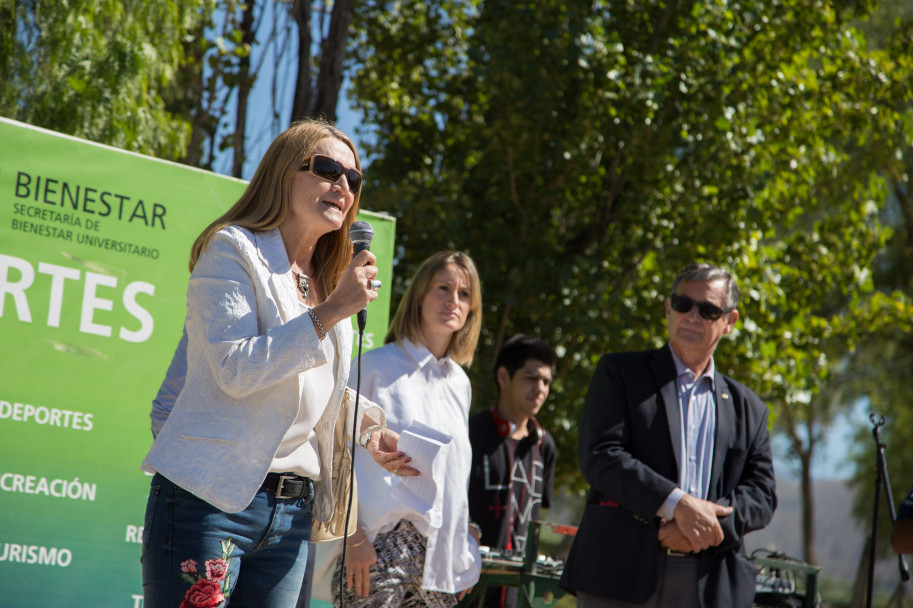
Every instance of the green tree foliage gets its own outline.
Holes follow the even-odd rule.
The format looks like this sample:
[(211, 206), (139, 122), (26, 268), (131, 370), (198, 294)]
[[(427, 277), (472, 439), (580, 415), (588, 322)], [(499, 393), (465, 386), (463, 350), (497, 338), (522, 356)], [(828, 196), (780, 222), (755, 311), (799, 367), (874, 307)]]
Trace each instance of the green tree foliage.
[(168, 159), (181, 158), (190, 135), (190, 128), (183, 116), (176, 116), (167, 110), (162, 91), (173, 78), (183, 59), (182, 41), (197, 20), (202, 1), (184, 0), (98, 2), (87, 0), (70, 0), (65, 3), (18, 0), (1, 0), (0, 12), (0, 114), (20, 121), (111, 145)]
[[(866, 410), (883, 417), (886, 422), (880, 431), (885, 450), (889, 478), (895, 503), (899, 504), (913, 483), (909, 465), (913, 460), (913, 410), (910, 406), (910, 378), (913, 367), (913, 334), (909, 325), (895, 314), (884, 320), (892, 329), (863, 342), (846, 369), (841, 389), (846, 400), (858, 400), (866, 406)], [(893, 162), (884, 168), (890, 189), (890, 196), (882, 214), (885, 222), (893, 228), (891, 237), (875, 265), (874, 283), (882, 290), (895, 290), (910, 298), (913, 294), (913, 198), (909, 179), (913, 172), (913, 157), (910, 150), (910, 115), (907, 111), (905, 128), (896, 130), (894, 143), (890, 148)], [(871, 35), (881, 48), (895, 58), (898, 70), (913, 71), (913, 36), (909, 29), (913, 19), (913, 2), (901, 2), (883, 7)], [(855, 466), (853, 481), (855, 490), (854, 513), (861, 522), (871, 524), (874, 505), (876, 447), (871, 420), (860, 420), (851, 456)], [(879, 529), (882, 555), (889, 553), (886, 540), (891, 530), (886, 495), (881, 493)], [(908, 93), (903, 102), (908, 109), (913, 104), (913, 97)]]
[(862, 336), (879, 329), (887, 315), (910, 315), (907, 304), (873, 290), (871, 263), (888, 234), (878, 219), (887, 188), (878, 173), (893, 153), (896, 132), (909, 133), (908, 74), (891, 49), (871, 51), (849, 20), (864, 18), (869, 5), (855, 3), (850, 11), (825, 1), (648, 2), (608, 1), (592, 3), (448, 0), (440, 3), (367, 1), (356, 9), (354, 104), (364, 112), (372, 161), (365, 204), (397, 216), (401, 280), (431, 252), (445, 248), (466, 249), (478, 263), (484, 281), (484, 338), (473, 374), (477, 408), (487, 407), (493, 396), (489, 367), (499, 344), (517, 330), (540, 335), (559, 347), (563, 356), (543, 421), (557, 433), (564, 480), (577, 476), (575, 425), (593, 367), (602, 352), (652, 347), (664, 342), (663, 302), (674, 274), (690, 260), (709, 260), (733, 267), (746, 293), (739, 332), (720, 347), (718, 365), (755, 388), (772, 405), (778, 425), (801, 442), (805, 428), (813, 442), (831, 416), (829, 400), (820, 396), (834, 369)]
[[(775, 236), (760, 250), (750, 275), (767, 278), (758, 286), (746, 326), (758, 334), (746, 343), (745, 359), (756, 386), (774, 407), (777, 429), (786, 439), (802, 483), (804, 559), (816, 564), (811, 467), (815, 451), (835, 418), (855, 403), (844, 389), (844, 374), (857, 356), (857, 345), (910, 327), (911, 307), (904, 294), (887, 286), (875, 284), (876, 257), (884, 248), (891, 231), (881, 225), (882, 205), (890, 180), (885, 180), (909, 142), (910, 89), (903, 75), (909, 57), (895, 49), (869, 50), (855, 31), (842, 27), (821, 29), (821, 38), (803, 60), (795, 61), (798, 85), (776, 104), (783, 121), (772, 115), (766, 118), (794, 140), (786, 145), (792, 171), (782, 173), (766, 187), (763, 196), (776, 192), (803, 193), (802, 198), (822, 203), (815, 209), (797, 199), (793, 218), (776, 222)], [(907, 27), (899, 27), (898, 37), (910, 36)], [(829, 35), (842, 43), (825, 45)], [(813, 162), (803, 161), (811, 150)]]
[[(335, 120), (353, 0), (287, 0), (280, 2), (229, 0), (170, 0), (159, 2), (70, 0), (62, 4), (27, 0), (0, 0), (0, 115), (99, 142), (241, 177), (259, 162), (259, 155), (278, 132), (286, 127), (290, 117), (323, 116)], [(261, 88), (256, 108), (250, 102), (255, 85)]]

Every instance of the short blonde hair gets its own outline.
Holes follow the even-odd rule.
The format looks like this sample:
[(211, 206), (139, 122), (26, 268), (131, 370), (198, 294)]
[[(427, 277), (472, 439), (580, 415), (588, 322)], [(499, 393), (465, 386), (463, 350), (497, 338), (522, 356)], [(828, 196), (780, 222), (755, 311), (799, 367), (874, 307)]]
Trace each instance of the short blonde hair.
[(385, 339), (385, 343), (398, 342), (407, 339), (416, 343), (424, 343), (421, 327), (422, 315), (421, 306), (425, 297), (430, 290), (435, 276), (449, 264), (453, 264), (466, 272), (470, 282), (470, 309), (463, 327), (452, 335), (448, 350), (450, 357), (459, 364), (467, 366), (471, 365), (481, 329), (482, 300), (481, 291), (481, 283), (474, 261), (466, 253), (451, 251), (443, 251), (432, 255), (423, 262), (413, 277), (397, 309)]
[[(208, 226), (197, 238), (192, 246), (189, 265), (191, 271), (216, 232), (229, 225), (237, 225), (255, 232), (267, 231), (277, 227), (284, 221), (290, 208), (292, 183), (303, 162), (312, 155), (319, 141), (328, 138), (334, 138), (346, 144), (353, 152), (357, 170), (361, 170), (359, 155), (352, 141), (338, 129), (324, 120), (309, 119), (294, 123), (275, 138), (262, 158), (254, 175), (244, 193), (232, 207)], [(354, 223), (358, 209), (361, 191), (358, 192), (340, 230), (323, 235), (318, 241), (313, 258), (316, 274), (326, 287), (326, 294), (332, 291), (351, 259), (352, 247), (347, 230)]]

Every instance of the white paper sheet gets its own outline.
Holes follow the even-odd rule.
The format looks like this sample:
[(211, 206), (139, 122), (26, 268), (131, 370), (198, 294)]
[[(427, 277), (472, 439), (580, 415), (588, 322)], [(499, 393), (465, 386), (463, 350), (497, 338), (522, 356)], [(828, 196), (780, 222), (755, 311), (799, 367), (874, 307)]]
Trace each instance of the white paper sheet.
[[(442, 480), (443, 470), (436, 470), (435, 463), (443, 464), (442, 454), (449, 445), (452, 439), (450, 435), (431, 428), (415, 420), (412, 425), (400, 434), (398, 449), (411, 457), (410, 466), (419, 470), (420, 476), (401, 477), (398, 484), (393, 488), (392, 497), (418, 513), (425, 514), (433, 508), (438, 491), (439, 484)], [(432, 526), (436, 523), (432, 517)], [(439, 527), (441, 523), (437, 523), (435, 527)]]

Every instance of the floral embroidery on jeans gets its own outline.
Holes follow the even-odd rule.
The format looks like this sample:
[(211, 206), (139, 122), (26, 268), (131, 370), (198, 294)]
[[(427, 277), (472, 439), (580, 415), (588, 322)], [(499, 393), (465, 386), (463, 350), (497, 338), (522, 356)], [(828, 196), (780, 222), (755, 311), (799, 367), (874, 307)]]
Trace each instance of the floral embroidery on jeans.
[(235, 547), (231, 541), (221, 541), (221, 557), (214, 559), (207, 560), (204, 565), (205, 569), (205, 576), (200, 574), (198, 570), (198, 561), (191, 559), (186, 560), (181, 563), (181, 579), (192, 585), (185, 595), (179, 608), (214, 608), (222, 605), (226, 598), (230, 594), (228, 590), (230, 581), (229, 566), (231, 561), (230, 556)]

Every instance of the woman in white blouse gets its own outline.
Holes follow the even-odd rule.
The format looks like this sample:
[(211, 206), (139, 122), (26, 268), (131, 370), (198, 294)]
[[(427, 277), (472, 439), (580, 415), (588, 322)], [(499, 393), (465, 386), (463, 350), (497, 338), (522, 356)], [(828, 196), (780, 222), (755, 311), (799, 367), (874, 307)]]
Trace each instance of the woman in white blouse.
[[(385, 410), (388, 427), (399, 433), (417, 421), (453, 438), (440, 454), (446, 475), (435, 481), (439, 484), (434, 503), (429, 511), (420, 513), (395, 500), (391, 494), (404, 472), (395, 462), (386, 467), (388, 473), (379, 475), (362, 453), (355, 456), (359, 488), (358, 531), (347, 540), (345, 607), (450, 607), (470, 591), (481, 573), (478, 527), (470, 524), (467, 491), (472, 456), (467, 427), (471, 395), (470, 381), (461, 366), (471, 364), (481, 326), (481, 285), (472, 258), (460, 252), (439, 252), (425, 261), (414, 276), (393, 318), (385, 346), (363, 354), (360, 391)], [(335, 602), (338, 606), (341, 558), (332, 583)], [(349, 381), (356, 377), (354, 366)]]
[[(377, 297), (375, 257), (366, 250), (353, 257), (347, 230), (355, 220), (362, 179), (356, 149), (348, 137), (323, 121), (306, 121), (292, 125), (271, 143), (241, 199), (200, 234), (191, 251), (185, 332), (163, 385), (176, 400), (167, 399), (152, 412), (154, 441), (142, 467), (153, 475), (147, 507), (141, 556), (145, 607), (212, 606), (294, 608), (303, 578), (313, 518), (329, 520), (335, 501), (330, 484), (335, 422), (345, 396), (352, 342), (350, 317)], [(400, 473), (417, 474), (397, 448), (397, 434), (383, 428), (383, 411), (369, 403), (355, 428), (378, 465), (401, 468)]]

